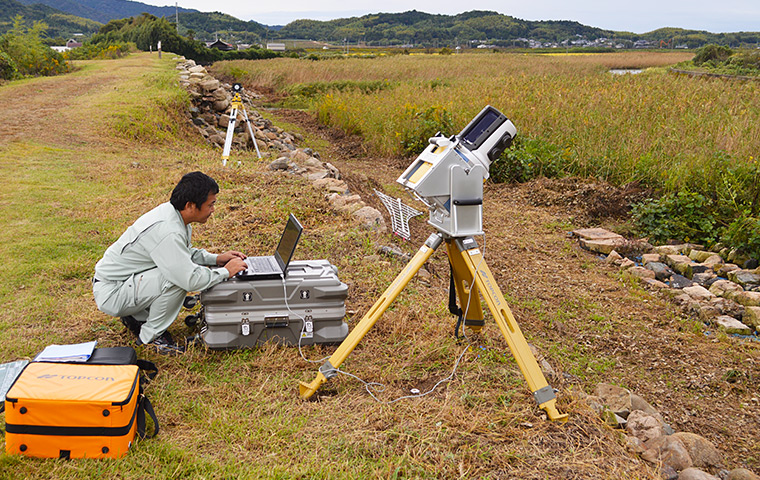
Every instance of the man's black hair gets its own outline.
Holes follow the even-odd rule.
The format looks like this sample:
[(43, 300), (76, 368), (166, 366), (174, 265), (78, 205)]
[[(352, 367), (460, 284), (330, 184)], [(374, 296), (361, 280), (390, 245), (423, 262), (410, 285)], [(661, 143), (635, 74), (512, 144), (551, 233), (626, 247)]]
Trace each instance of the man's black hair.
[(188, 202), (193, 203), (198, 209), (206, 201), (210, 193), (216, 194), (220, 191), (218, 185), (214, 179), (199, 171), (195, 171), (184, 175), (174, 189), (171, 195), (170, 202), (176, 210), (182, 211)]

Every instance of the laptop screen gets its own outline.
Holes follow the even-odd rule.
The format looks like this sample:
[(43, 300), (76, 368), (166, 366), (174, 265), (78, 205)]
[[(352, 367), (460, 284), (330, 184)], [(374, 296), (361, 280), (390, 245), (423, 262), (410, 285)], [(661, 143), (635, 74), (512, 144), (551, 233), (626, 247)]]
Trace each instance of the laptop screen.
[(285, 228), (278, 245), (275, 254), (277, 261), (282, 268), (283, 272), (285, 271), (291, 259), (303, 229), (298, 220), (291, 214), (290, 214)]

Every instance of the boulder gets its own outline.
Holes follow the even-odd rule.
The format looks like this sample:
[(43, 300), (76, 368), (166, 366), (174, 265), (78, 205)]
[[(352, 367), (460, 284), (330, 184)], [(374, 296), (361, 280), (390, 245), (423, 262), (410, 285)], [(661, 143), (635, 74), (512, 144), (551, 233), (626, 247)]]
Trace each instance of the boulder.
[(703, 286), (707, 288), (714, 282), (713, 278), (717, 282), (717, 276), (711, 271), (701, 273), (696, 273), (692, 276), (692, 280), (699, 285)]
[(694, 285), (683, 288), (683, 292), (689, 295), (696, 300), (709, 300), (715, 297), (715, 295), (705, 288), (699, 285)]
[(622, 262), (623, 258), (621, 255), (614, 250), (612, 250), (608, 255), (606, 259), (605, 260), (606, 263), (619, 264)]
[(740, 291), (731, 296), (731, 299), (740, 304), (746, 306), (760, 306), (760, 292), (750, 291)]
[(633, 277), (641, 279), (655, 279), (656, 273), (644, 267), (636, 266), (632, 266), (626, 270), (626, 274)]
[(712, 293), (717, 296), (724, 297), (729, 297), (728, 292), (739, 292), (743, 291), (742, 287), (730, 281), (721, 279), (714, 282), (709, 288)]
[(362, 226), (369, 229), (377, 231), (385, 231), (386, 229), (385, 223), (382, 214), (376, 209), (369, 206), (365, 206), (354, 212), (352, 215), (360, 221)]
[(572, 234), (578, 237), (581, 247), (594, 252), (601, 253), (606, 255), (617, 248), (622, 247), (626, 242), (625, 238), (620, 235), (601, 228), (588, 228), (573, 231)]
[(735, 283), (739, 284), (743, 287), (760, 285), (760, 274), (756, 273), (756, 271), (752, 270), (737, 269), (732, 271), (728, 273), (728, 279)]
[(655, 274), (655, 278), (661, 281), (665, 281), (670, 278), (673, 272), (665, 263), (659, 262), (650, 262), (645, 264), (645, 268), (652, 270)]
[(752, 333), (752, 329), (733, 317), (725, 315), (716, 316), (712, 321), (716, 327), (730, 334), (748, 335)]
[(755, 331), (760, 332), (760, 307), (756, 306), (749, 306), (745, 307), (744, 314), (742, 318), (742, 323), (755, 329)]
[(730, 471), (726, 479), (727, 480), (760, 480), (760, 476), (757, 475), (751, 471), (747, 469), (743, 468), (737, 468)]
[(723, 463), (723, 459), (721, 454), (715, 446), (707, 439), (697, 434), (686, 432), (677, 432), (672, 435), (683, 443), (691, 458), (693, 467), (714, 469), (716, 471), (722, 467)]
[(714, 269), (723, 265), (724, 263), (723, 259), (718, 255), (714, 254), (709, 257), (703, 261), (701, 263), (713, 269)]
[(661, 464), (668, 466), (676, 471), (681, 471), (692, 466), (693, 462), (686, 448), (680, 439), (671, 435), (669, 436), (661, 436), (645, 443), (647, 450), (640, 456), (645, 460), (656, 465)]
[(696, 262), (702, 263), (710, 257), (716, 254), (708, 251), (693, 249), (689, 252), (688, 257)]
[(602, 400), (603, 404), (607, 406), (612, 412), (624, 418), (627, 417), (631, 410), (631, 394), (629, 390), (614, 385), (603, 383), (601, 383), (596, 386), (594, 394)]
[(728, 273), (741, 268), (737, 265), (732, 263), (726, 263), (717, 269), (716, 272), (719, 276), (723, 277), (727, 277)]
[(685, 469), (679, 473), (678, 480), (720, 480), (720, 478), (703, 471), (697, 468), (692, 467)]
[(670, 285), (672, 288), (681, 289), (694, 285), (692, 281), (684, 276), (676, 273), (670, 276)]
[[(629, 269), (636, 266), (636, 263), (632, 260), (628, 258), (623, 258), (625, 259), (621, 260), (620, 265), (621, 269)], [(644, 267), (640, 267), (638, 268), (642, 268)]]
[(313, 185), (319, 188), (323, 188), (331, 192), (340, 193), (344, 193), (348, 192), (348, 187), (346, 183), (340, 180), (335, 179), (331, 178), (324, 178), (314, 182)]
[(629, 435), (636, 437), (645, 443), (649, 441), (664, 435), (664, 432), (661, 420), (655, 416), (644, 412), (640, 410), (634, 410), (628, 415), (626, 429)]
[(660, 255), (656, 253), (653, 253), (649, 254), (643, 254), (642, 257), (642, 264), (647, 265), (648, 263), (655, 262), (660, 262)]
[(268, 168), (271, 170), (287, 170), (289, 166), (289, 159), (286, 157), (279, 157), (279, 158), (269, 164)]

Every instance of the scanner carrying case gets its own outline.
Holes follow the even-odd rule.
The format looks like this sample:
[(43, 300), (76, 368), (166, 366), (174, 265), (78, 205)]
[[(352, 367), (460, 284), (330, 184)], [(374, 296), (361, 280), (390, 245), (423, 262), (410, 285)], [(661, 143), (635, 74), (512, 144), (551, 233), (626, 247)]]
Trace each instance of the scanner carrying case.
[(348, 326), (343, 320), (348, 287), (338, 279), (337, 268), (327, 260), (292, 261), (288, 268), (284, 286), (282, 279), (270, 280), (248, 280), (234, 277), (201, 293), (201, 337), (210, 349), (233, 349), (258, 346), (268, 341), (286, 345), (338, 344), (348, 335)]
[(91, 364), (32, 362), (24, 369), (6, 395), (5, 407), (6, 423), (6, 453), (49, 458), (118, 458), (126, 453), (138, 432), (144, 437), (146, 408), (156, 421), (152, 408), (141, 392), (139, 367), (135, 365), (95, 365)]

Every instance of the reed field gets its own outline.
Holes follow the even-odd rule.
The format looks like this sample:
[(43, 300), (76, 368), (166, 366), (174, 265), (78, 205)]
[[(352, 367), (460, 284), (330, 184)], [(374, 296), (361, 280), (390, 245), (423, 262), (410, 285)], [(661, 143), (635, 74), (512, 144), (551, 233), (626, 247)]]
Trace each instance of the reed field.
[[(326, 123), (360, 135), (382, 155), (396, 155), (404, 153), (400, 139), (428, 109), (448, 112), (455, 130), (443, 133), (455, 134), (487, 103), (499, 108), (516, 124), (520, 136), (541, 139), (562, 149), (562, 169), (569, 173), (599, 177), (617, 183), (642, 182), (655, 186), (679, 186), (688, 182), (691, 172), (709, 169), (716, 155), (727, 155), (738, 162), (756, 162), (760, 145), (760, 130), (755, 127), (760, 120), (760, 83), (700, 80), (668, 74), (663, 67), (692, 58), (690, 52), (627, 52), (604, 54), (558, 54), (536, 55), (498, 54), (468, 54), (441, 56), (393, 56), (370, 59), (341, 59), (310, 62), (291, 59), (275, 59), (261, 62), (237, 61), (214, 67), (256, 88), (294, 90), (298, 85), (347, 81), (359, 82), (380, 81), (388, 84), (366, 94), (360, 88), (330, 89), (310, 98), (309, 108)], [(613, 75), (609, 69), (646, 68), (642, 74)]]

